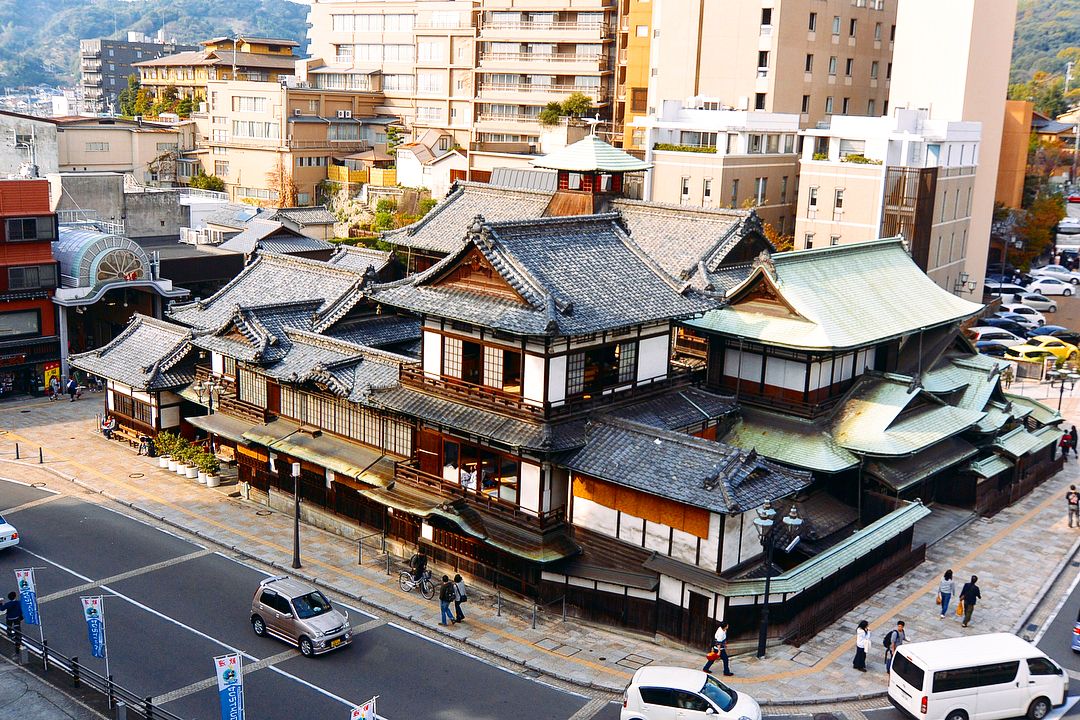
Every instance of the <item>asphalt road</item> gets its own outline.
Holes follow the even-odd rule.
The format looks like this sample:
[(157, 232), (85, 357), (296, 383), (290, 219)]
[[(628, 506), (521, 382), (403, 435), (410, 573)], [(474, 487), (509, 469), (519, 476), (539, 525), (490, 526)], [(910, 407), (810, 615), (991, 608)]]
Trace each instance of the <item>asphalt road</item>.
[[(346, 718), (351, 707), (377, 695), (379, 716), (393, 720), (422, 717), (443, 720), (495, 720), (500, 718), (561, 719), (572, 717), (589, 699), (503, 669), (389, 622), (357, 634), (351, 647), (310, 660), (281, 642), (254, 636), (249, 623), (251, 596), (264, 573), (120, 513), (64, 496), (11, 514), (9, 520), (20, 530), (21, 545), (0, 554), (0, 590), (14, 589), (14, 568), (35, 566), (44, 632), (51, 647), (103, 675), (105, 661), (91, 657), (79, 596), (104, 594), (110, 671), (116, 682), (142, 696), (164, 696), (212, 678), (212, 656), (242, 651), (245, 665), (273, 657), (269, 665), (244, 674), (248, 718), (292, 720), (299, 717)], [(162, 706), (185, 719), (210, 720), (219, 716), (216, 686), (187, 691)], [(0, 480), (0, 512), (49, 496), (48, 492)], [(346, 605), (354, 628), (375, 618)], [(618, 704), (594, 716), (618, 718)], [(37, 635), (37, 627), (23, 626), (26, 633)]]

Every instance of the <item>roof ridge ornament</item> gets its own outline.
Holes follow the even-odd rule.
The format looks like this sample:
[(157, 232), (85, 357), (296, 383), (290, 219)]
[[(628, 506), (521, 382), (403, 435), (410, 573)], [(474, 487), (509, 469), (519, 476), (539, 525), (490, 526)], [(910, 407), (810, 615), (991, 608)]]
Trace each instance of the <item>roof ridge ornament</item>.
[(751, 263), (752, 268), (762, 268), (772, 279), (776, 279), (776, 270), (775, 265), (771, 257), (771, 253), (767, 250), (762, 250), (755, 259)]

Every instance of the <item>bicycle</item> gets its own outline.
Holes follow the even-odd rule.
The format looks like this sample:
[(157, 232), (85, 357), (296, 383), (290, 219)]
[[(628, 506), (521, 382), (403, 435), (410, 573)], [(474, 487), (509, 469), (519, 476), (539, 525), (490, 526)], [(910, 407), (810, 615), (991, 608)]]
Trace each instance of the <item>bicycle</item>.
[(410, 592), (417, 587), (420, 587), (420, 592), (425, 599), (432, 599), (435, 594), (435, 586), (432, 580), (432, 574), (430, 570), (426, 570), (419, 580), (415, 580), (410, 571), (401, 571), (399, 578), (399, 586), (405, 592)]

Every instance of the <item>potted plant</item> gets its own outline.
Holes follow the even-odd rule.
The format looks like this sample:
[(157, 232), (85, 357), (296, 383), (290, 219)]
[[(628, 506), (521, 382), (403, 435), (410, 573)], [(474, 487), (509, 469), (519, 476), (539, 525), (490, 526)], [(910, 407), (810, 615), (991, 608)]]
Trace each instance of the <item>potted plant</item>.
[(176, 435), (170, 431), (165, 431), (158, 434), (155, 440), (155, 444), (158, 454), (159, 468), (169, 468), (172, 450), (174, 449)]
[(201, 457), (205, 452), (200, 446), (189, 446), (188, 462), (185, 468), (185, 474), (188, 479), (197, 479), (199, 472), (199, 461)]
[(220, 483), (220, 478), (218, 474), (220, 470), (220, 464), (218, 458), (211, 452), (206, 452), (201, 459), (202, 461), (200, 465), (201, 475), (205, 475), (207, 487), (217, 487)]
[(191, 450), (191, 446), (184, 440), (180, 438), (177, 449), (173, 453), (177, 465), (174, 469), (177, 474), (182, 476), (186, 475), (186, 469), (190, 466)]

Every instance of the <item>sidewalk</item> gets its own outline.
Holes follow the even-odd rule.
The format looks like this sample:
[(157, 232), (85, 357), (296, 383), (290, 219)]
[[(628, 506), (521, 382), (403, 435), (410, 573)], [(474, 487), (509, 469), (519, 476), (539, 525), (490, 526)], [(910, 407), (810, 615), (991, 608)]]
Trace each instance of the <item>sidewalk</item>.
[[(364, 603), (368, 609), (416, 622), (427, 635), (452, 638), (530, 671), (600, 691), (620, 693), (638, 666), (649, 664), (701, 667), (704, 653), (679, 649), (671, 644), (574, 622), (561, 623), (557, 607), (549, 608), (532, 630), (531, 607), (506, 604), (498, 617), (490, 594), (475, 586), (465, 607), (468, 622), (448, 628), (438, 627), (438, 603), (401, 591), (382, 563), (357, 565), (357, 543), (307, 526), (301, 528), (303, 570), (291, 571), (292, 525), (290, 516), (234, 497), (235, 485), (212, 490), (158, 468), (156, 462), (95, 434), (94, 413), (102, 409), (97, 398), (86, 398), (74, 404), (36, 400), (0, 408), (0, 476), (28, 483), (45, 482), (52, 489), (94, 502), (105, 502), (87, 489), (245, 556), (310, 579)], [(806, 705), (880, 696), (886, 688), (880, 637), (900, 618), (906, 621), (909, 641), (1000, 631), (1010, 632), (1030, 615), (1034, 605), (1071, 555), (1080, 531), (1068, 529), (1062, 499), (1069, 483), (1080, 482), (1080, 464), (1074, 461), (1022, 501), (991, 519), (978, 519), (928, 550), (926, 562), (853, 610), (802, 647), (776, 646), (760, 661), (751, 654), (734, 656), (732, 684), (767, 705)], [(939, 579), (945, 568), (953, 568), (959, 581), (977, 573), (983, 593), (970, 630), (963, 630), (955, 613), (940, 621), (934, 600)], [(855, 625), (863, 617), (871, 622), (872, 642), (868, 674), (851, 669)], [(1066, 398), (1065, 416), (1076, 417), (1080, 400)], [(24, 460), (14, 461), (14, 442), (19, 442)], [(43, 446), (45, 465), (37, 465), (37, 447)]]

